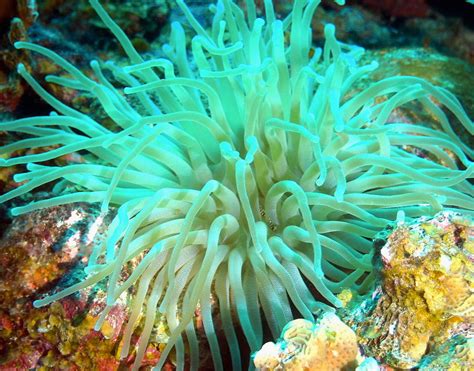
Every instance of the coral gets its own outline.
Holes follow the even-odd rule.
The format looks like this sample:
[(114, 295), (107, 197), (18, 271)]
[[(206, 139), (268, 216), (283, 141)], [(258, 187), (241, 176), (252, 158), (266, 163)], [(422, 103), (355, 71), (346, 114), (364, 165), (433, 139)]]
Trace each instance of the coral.
[(6, 112), (13, 112), (18, 106), (21, 98), (25, 91), (21, 78), (17, 74), (15, 70), (18, 63), (25, 60), (19, 56), (18, 51), (6, 47), (6, 44), (11, 44), (16, 41), (23, 41), (27, 40), (27, 30), (35, 21), (38, 14), (36, 10), (36, 1), (31, 1), (22, 0), (18, 1), (6, 1), (0, 2), (0, 27), (2, 27), (2, 23), (11, 23), (8, 32), (8, 37), (5, 36), (0, 39), (0, 114)]
[[(119, 365), (130, 366), (134, 361), (134, 354), (120, 362), (116, 356), (117, 348), (128, 313), (125, 300), (117, 303), (110, 313), (99, 332), (94, 331), (94, 326), (105, 305), (105, 294), (103, 285), (97, 285), (91, 290), (84, 290), (79, 294), (64, 299), (46, 308), (37, 309), (32, 307), (30, 298), (38, 292), (47, 290), (53, 286), (65, 287), (84, 278), (82, 267), (93, 244), (101, 240), (105, 227), (111, 221), (109, 216), (101, 223), (97, 216), (97, 206), (79, 203), (74, 205), (64, 205), (27, 214), (14, 219), (0, 241), (0, 336), (0, 369), (44, 369), (49, 368), (117, 370)], [(150, 344), (146, 351), (142, 366), (155, 365), (159, 358), (159, 344)], [(133, 339), (134, 345), (139, 339)], [(74, 267), (75, 261), (80, 263)]]
[(329, 312), (322, 315), (316, 323), (302, 319), (293, 320), (286, 325), (281, 335), (281, 340), (276, 343), (268, 342), (253, 356), (254, 365), (259, 370), (265, 371), (276, 370), (306, 370), (318, 370), (325, 371), (355, 368), (359, 352), (355, 333), (334, 314)]
[(0, 3), (0, 24), (9, 22), (12, 18), (17, 17), (17, 19), (21, 19), (26, 27), (27, 28), (33, 24), (38, 16), (36, 0), (2, 0)]
[(0, 303), (0, 309), (7, 309), (15, 306), (15, 304), (48, 287), (62, 277), (68, 268), (83, 258), (99, 240), (96, 235), (105, 229), (105, 225), (97, 217), (97, 206), (79, 203), (78, 204), (52, 208), (23, 216), (15, 219), (0, 239), (0, 295), (2, 299)]
[[(91, 369), (91, 365), (99, 365), (99, 359), (108, 360), (110, 367), (117, 362), (112, 351), (117, 340), (120, 323), (126, 319), (126, 306), (117, 305), (100, 334), (92, 330), (97, 318), (97, 314), (104, 306), (96, 296), (90, 304), (87, 293), (62, 301), (42, 310), (32, 308), (30, 297), (40, 291), (45, 290), (58, 282), (67, 286), (66, 280), (80, 280), (84, 274), (79, 271), (77, 276), (62, 276), (76, 262), (81, 260), (91, 248), (105, 228), (97, 218), (97, 208), (92, 205), (80, 204), (66, 205), (32, 213), (15, 218), (0, 240), (0, 337), (1, 369), (37, 369), (41, 366), (69, 367), (73, 368), (82, 365), (82, 369)], [(109, 331), (113, 327), (115, 332)]]
[[(115, 41), (110, 38), (101, 21), (95, 17), (94, 10), (87, 0), (82, 0), (73, 2), (65, 0), (46, 0), (37, 4), (41, 15), (42, 22), (46, 24), (50, 31), (59, 30), (67, 43), (76, 42), (81, 51), (90, 46), (93, 52), (95, 47), (100, 46), (100, 53), (103, 58), (106, 51), (115, 51), (114, 57), (123, 56), (123, 52), (117, 49)], [(140, 51), (148, 51), (151, 43), (155, 40), (160, 33), (162, 28), (166, 25), (172, 2), (168, 0), (107, 0), (106, 5), (109, 11), (114, 15), (114, 19), (127, 35), (134, 35), (130, 42)], [(68, 35), (63, 34), (69, 30)]]
[(19, 78), (15, 79), (11, 74), (10, 76), (0, 71), (0, 112), (10, 112), (14, 111), (17, 107), (24, 92), (24, 89)]
[(391, 233), (380, 252), (384, 268), (382, 272), (384, 283), (384, 292), (390, 296), (399, 298), (399, 303), (406, 307), (410, 307), (417, 302), (422, 302), (429, 313), (441, 319), (447, 319), (457, 316), (468, 318), (474, 316), (474, 283), (472, 279), (474, 272), (474, 263), (472, 259), (474, 252), (474, 222), (471, 217), (452, 212), (442, 212), (431, 218), (422, 218), (407, 225), (403, 224), (398, 225), (395, 231)]
[[(11, 326), (12, 334), (0, 334), (0, 345), (7, 344), (0, 368), (4, 370), (15, 369), (69, 369), (82, 370), (87, 369), (118, 370), (119, 363), (114, 354), (117, 338), (109, 335), (106, 325), (101, 332), (94, 331), (94, 324), (98, 318), (83, 312), (75, 299), (67, 299), (61, 303), (55, 303), (45, 310), (37, 310), (24, 307), (25, 313), (13, 313), (2, 315), (5, 320), (13, 321)], [(120, 320), (124, 322), (125, 316), (124, 307), (117, 306), (108, 321)], [(8, 342), (15, 342), (9, 345)]]
[(473, 257), (474, 249), (474, 223), (471, 217), (452, 212), (442, 212), (431, 218), (423, 218), (407, 223), (400, 221), (393, 231), (389, 231), (379, 236), (381, 267), (380, 272), (382, 279), (381, 285), (365, 303), (353, 303), (350, 321), (360, 337), (360, 342), (367, 352), (395, 367), (408, 368), (417, 367), (429, 348), (432, 351), (458, 334), (465, 336), (472, 336), (472, 330), (469, 326), (474, 316), (474, 283), (473, 279), (474, 267)]
[[(312, 322), (318, 309), (342, 305), (337, 295), (346, 288), (363, 295), (374, 282), (371, 238), (404, 211), (408, 219), (451, 209), (473, 210), (471, 185), (466, 181), (474, 175), (473, 150), (456, 136), (448, 119), (472, 134), (474, 125), (452, 92), (413, 76), (394, 76), (376, 82), (361, 90), (354, 90), (354, 83), (378, 67), (375, 63), (358, 65), (363, 49), (336, 41), (334, 25), (325, 25), (325, 49), (314, 49), (311, 43), (311, 18), (320, 1), (295, 0), (291, 16), (279, 21), (270, 2), (265, 0), (265, 19), (258, 18), (252, 1), (247, 2), (246, 14), (233, 1), (220, 1), (210, 9), (213, 13), (210, 31), (202, 28), (183, 1), (176, 1), (196, 34), (191, 43), (192, 61), (188, 57), (184, 28), (173, 22), (170, 43), (163, 46), (164, 58), (143, 58), (97, 0), (91, 0), (92, 7), (117, 39), (130, 60), (128, 65), (91, 61), (92, 75), (86, 74), (53, 51), (29, 42), (16, 42), (15, 47), (50, 60), (67, 74), (46, 76), (46, 81), (66, 90), (85, 91), (96, 100), (108, 117), (102, 122), (69, 106), (50, 94), (21, 63), (17, 71), (54, 110), (50, 115), (0, 123), (0, 129), (26, 136), (0, 148), (0, 167), (25, 164), (28, 170), (13, 177), (21, 185), (0, 197), (0, 202), (9, 202), (53, 181), (55, 195), (10, 209), (14, 216), (76, 201), (100, 203), (103, 217), (115, 206), (118, 210), (103, 242), (96, 244), (89, 257), (84, 280), (34, 301), (35, 307), (43, 307), (101, 282), (107, 282), (106, 304), (94, 328), (99, 331), (114, 308), (131, 290), (130, 313), (121, 342), (120, 359), (129, 359), (136, 331), (140, 336), (133, 368), (139, 369), (150, 341), (155, 340), (154, 323), (164, 317), (167, 335), (157, 366), (162, 368), (172, 351), (179, 369), (188, 362), (191, 369), (199, 367), (199, 344), (194, 317), (198, 307), (216, 371), (224, 368), (221, 352), (231, 353), (233, 369), (242, 369), (241, 348), (235, 328), (239, 326), (251, 351), (261, 348), (267, 326), (275, 338), (296, 314)], [(429, 125), (391, 121), (392, 111), (415, 99), (433, 116)], [(45, 161), (80, 150), (87, 162), (54, 166)], [(219, 342), (210, 297), (215, 298), (226, 342)], [(20, 149), (53, 146), (48, 152), (14, 155)], [(428, 154), (423, 159), (406, 146)], [(442, 130), (431, 128), (437, 122)]]
[(454, 336), (444, 343), (435, 347), (426, 357), (424, 357), (419, 367), (420, 371), (439, 370), (453, 371), (470, 370), (474, 369), (474, 338), (472, 337), (474, 333), (470, 333), (471, 337), (467, 338), (464, 336)]

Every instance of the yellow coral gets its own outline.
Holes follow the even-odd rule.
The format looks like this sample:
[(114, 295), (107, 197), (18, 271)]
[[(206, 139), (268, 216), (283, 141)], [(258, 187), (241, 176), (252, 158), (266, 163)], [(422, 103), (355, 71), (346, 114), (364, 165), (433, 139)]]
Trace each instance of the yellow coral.
[(472, 323), (474, 312), (474, 262), (472, 258), (474, 222), (458, 213), (450, 212), (442, 212), (430, 219), (422, 218), (409, 224), (400, 223), (386, 240), (381, 252), (383, 267), (381, 272), (383, 277), (382, 288), (382, 295), (371, 315), (359, 328), (362, 343), (371, 349), (372, 354), (387, 361), (394, 366), (404, 368), (416, 367), (430, 346), (438, 342), (443, 342), (452, 337), (455, 327), (463, 323)]
[(354, 298), (354, 294), (352, 290), (348, 289), (343, 289), (337, 296), (338, 298), (341, 302), (343, 308), (347, 306), (348, 303)]

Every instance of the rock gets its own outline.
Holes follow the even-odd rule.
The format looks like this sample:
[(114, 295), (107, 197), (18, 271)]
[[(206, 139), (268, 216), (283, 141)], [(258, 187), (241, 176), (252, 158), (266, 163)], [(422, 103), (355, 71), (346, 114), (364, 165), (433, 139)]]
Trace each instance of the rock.
[(323, 371), (356, 368), (359, 353), (356, 336), (352, 329), (343, 323), (335, 314), (329, 312), (322, 315), (316, 324), (304, 319), (297, 319), (288, 323), (282, 331), (281, 338), (277, 343), (268, 342), (255, 354), (253, 360), (256, 368), (263, 371), (276, 370), (319, 370)]
[(370, 297), (360, 303), (355, 302), (348, 305), (350, 315), (344, 317), (356, 331), (365, 353), (385, 362), (393, 367), (404, 368), (417, 367), (428, 351), (436, 352), (440, 345), (459, 335), (469, 338), (474, 335), (472, 326), (474, 314), (474, 237), (474, 221), (469, 217), (456, 212), (444, 211), (431, 218), (420, 218), (409, 223), (399, 222), (395, 229), (380, 235), (376, 243), (379, 247), (381, 284)]
[(470, 370), (474, 369), (474, 338), (467, 338), (461, 334), (450, 339), (446, 342), (436, 347), (428, 356), (424, 357), (419, 367), (420, 371), (439, 370), (446, 370), (450, 371), (461, 370)]

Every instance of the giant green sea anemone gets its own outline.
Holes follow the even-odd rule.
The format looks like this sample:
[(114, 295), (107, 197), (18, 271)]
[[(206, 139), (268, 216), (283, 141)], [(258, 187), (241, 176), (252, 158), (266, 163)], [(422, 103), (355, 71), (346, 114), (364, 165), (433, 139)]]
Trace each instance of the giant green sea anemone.
[[(276, 17), (271, 0), (264, 0), (265, 19), (257, 17), (253, 1), (246, 1), (246, 12), (229, 0), (220, 0), (209, 9), (213, 14), (211, 30), (204, 30), (182, 0), (176, 0), (196, 34), (188, 51), (182, 26), (173, 22), (170, 43), (163, 46), (164, 58), (143, 58), (97, 0), (90, 1), (94, 9), (131, 59), (128, 66), (92, 61), (93, 78), (87, 76), (53, 51), (32, 43), (18, 42), (15, 47), (44, 55), (66, 71), (70, 77), (48, 76), (46, 81), (69, 88), (86, 91), (94, 96), (120, 130), (113, 131), (88, 116), (60, 102), (29, 74), (23, 65), (18, 66), (19, 73), (54, 110), (50, 115), (0, 123), (0, 130), (23, 133), (25, 138), (0, 148), (1, 155), (25, 148), (55, 146), (47, 152), (0, 160), (0, 167), (26, 163), (28, 172), (15, 175), (15, 181), (26, 183), (0, 197), (2, 203), (55, 180), (56, 196), (11, 209), (14, 215), (72, 202), (101, 202), (103, 214), (112, 206), (119, 208), (104, 241), (91, 251), (84, 281), (33, 302), (38, 308), (107, 279), (107, 304), (95, 326), (98, 330), (120, 296), (129, 290), (133, 291), (128, 322), (123, 333), (121, 357), (129, 355), (132, 335), (142, 317), (143, 325), (133, 368), (140, 367), (156, 318), (165, 317), (170, 336), (157, 367), (161, 367), (174, 348), (178, 369), (183, 369), (187, 351), (191, 370), (199, 364), (198, 342), (193, 317), (198, 306), (216, 370), (223, 369), (221, 352), (230, 352), (234, 369), (242, 369), (237, 331), (243, 332), (251, 352), (261, 347), (266, 326), (276, 338), (286, 323), (298, 316), (312, 321), (317, 310), (341, 306), (336, 295), (346, 287), (364, 294), (373, 283), (371, 238), (398, 216), (410, 218), (433, 214), (442, 209), (474, 210), (473, 189), (466, 179), (474, 177), (473, 150), (461, 141), (450, 126), (448, 113), (472, 135), (474, 125), (452, 93), (416, 77), (390, 77), (354, 92), (354, 84), (376, 68), (376, 63), (358, 66), (363, 49), (336, 41), (334, 25), (325, 26), (325, 48), (312, 50), (311, 20), (320, 0), (295, 0), (291, 14), (282, 21)], [(443, 130), (435, 130), (430, 123), (411, 124), (390, 120), (393, 110), (415, 99), (435, 118)], [(87, 151), (94, 161), (57, 167), (39, 164), (76, 151)], [(213, 320), (211, 295), (219, 312), (226, 343), (219, 344)], [(125, 280), (120, 277), (128, 263), (133, 261), (137, 266)], [(404, 149), (408, 146), (420, 148), (426, 155), (423, 159)]]

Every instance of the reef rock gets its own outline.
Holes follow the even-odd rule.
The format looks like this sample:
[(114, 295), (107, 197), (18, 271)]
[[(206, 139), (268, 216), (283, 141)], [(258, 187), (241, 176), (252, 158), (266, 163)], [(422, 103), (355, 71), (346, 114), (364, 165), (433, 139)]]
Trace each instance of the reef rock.
[(421, 218), (409, 223), (399, 222), (392, 232), (385, 232), (375, 243), (379, 247), (381, 284), (370, 298), (361, 303), (352, 304), (351, 320), (345, 317), (356, 329), (365, 353), (398, 368), (410, 368), (418, 366), (429, 350), (433, 353), (432, 359), (440, 357), (441, 344), (448, 343), (457, 335), (467, 339), (473, 336), (474, 298), (474, 223), (472, 219), (459, 213), (444, 211), (431, 218)]
[(329, 312), (324, 314), (316, 324), (308, 320), (298, 319), (289, 322), (282, 331), (281, 338), (277, 343), (268, 342), (255, 354), (253, 360), (256, 368), (263, 371), (276, 370), (316, 370), (326, 371), (347, 368), (355, 369), (359, 353), (356, 335), (353, 330), (342, 322), (337, 315)]
[(424, 357), (420, 365), (419, 370), (423, 371), (436, 370), (445, 370), (449, 371), (466, 370), (474, 370), (474, 338), (467, 338), (461, 335), (456, 335), (430, 352), (428, 356)]

